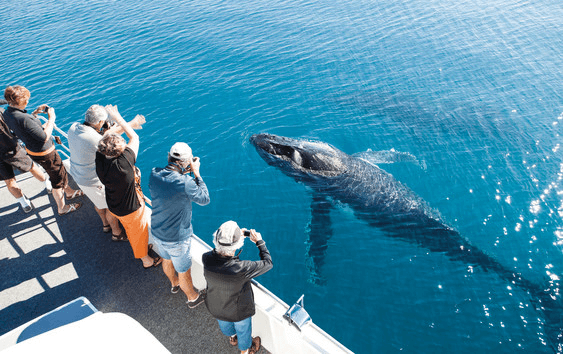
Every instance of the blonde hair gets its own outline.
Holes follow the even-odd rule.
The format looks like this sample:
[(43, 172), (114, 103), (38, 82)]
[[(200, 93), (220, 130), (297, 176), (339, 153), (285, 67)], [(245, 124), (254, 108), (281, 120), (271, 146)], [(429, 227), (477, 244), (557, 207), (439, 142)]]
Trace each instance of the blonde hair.
[(120, 156), (123, 152), (126, 146), (126, 143), (124, 138), (114, 133), (110, 133), (103, 136), (99, 142), (97, 147), (99, 152), (110, 158), (114, 158)]
[(24, 87), (19, 85), (9, 86), (5, 89), (4, 94), (5, 99), (7, 100), (10, 105), (14, 105), (19, 106), (24, 105), (30, 97), (30, 91)]

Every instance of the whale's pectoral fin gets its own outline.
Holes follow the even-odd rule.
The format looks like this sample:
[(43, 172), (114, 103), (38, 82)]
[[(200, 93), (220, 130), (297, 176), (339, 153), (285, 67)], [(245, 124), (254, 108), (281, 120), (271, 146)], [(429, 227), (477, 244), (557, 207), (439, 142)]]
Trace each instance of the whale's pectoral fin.
[(372, 151), (370, 150), (363, 152), (358, 153), (351, 155), (373, 165), (384, 164), (390, 164), (400, 162), (408, 162), (417, 165), (424, 170), (426, 170), (426, 164), (424, 161), (420, 161), (413, 155), (409, 153), (396, 151), (393, 149), (382, 151)]
[(307, 258), (306, 263), (311, 276), (310, 281), (315, 284), (319, 285), (323, 284), (325, 280), (321, 273), (321, 269), (325, 261), (326, 252), (328, 247), (328, 240), (332, 237), (333, 233), (330, 217), (330, 211), (333, 207), (332, 202), (328, 200), (325, 196), (314, 194), (311, 206), (311, 219), (307, 229), (308, 236), (307, 245)]

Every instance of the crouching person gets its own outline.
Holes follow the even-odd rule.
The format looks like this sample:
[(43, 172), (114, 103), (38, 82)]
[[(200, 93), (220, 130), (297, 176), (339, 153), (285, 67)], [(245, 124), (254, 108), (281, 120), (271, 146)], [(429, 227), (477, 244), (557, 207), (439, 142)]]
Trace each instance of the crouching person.
[[(238, 344), (241, 354), (254, 354), (260, 350), (261, 342), (260, 337), (251, 338), (252, 326), (251, 318), (255, 313), (254, 296), (251, 285), (251, 279), (267, 272), (273, 267), (271, 256), (260, 234), (254, 230), (240, 229), (235, 221), (227, 221), (215, 232), (213, 241), (215, 249), (202, 255), (204, 270), (204, 276), (207, 282), (207, 290), (206, 305), (209, 311), (218, 321), (222, 333), (229, 337), (230, 344), (234, 346)], [(240, 260), (236, 251), (244, 245), (245, 236), (249, 237), (251, 241), (255, 243), (259, 250), (260, 261)]]

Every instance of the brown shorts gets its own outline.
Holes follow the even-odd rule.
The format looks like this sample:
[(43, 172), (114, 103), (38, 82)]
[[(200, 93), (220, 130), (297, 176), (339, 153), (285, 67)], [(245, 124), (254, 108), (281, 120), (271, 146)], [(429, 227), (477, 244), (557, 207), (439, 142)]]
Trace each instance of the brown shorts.
[(18, 145), (13, 155), (8, 154), (3, 156), (0, 160), (0, 180), (6, 180), (11, 179), (15, 177), (14, 171), (13, 169), (14, 167), (23, 172), (27, 172), (31, 169), (33, 165), (33, 161), (27, 154), (24, 148)]
[(39, 164), (39, 165), (43, 167), (49, 176), (52, 188), (57, 189), (63, 188), (67, 185), (68, 179), (67, 172), (63, 164), (62, 160), (56, 150), (53, 150), (52, 152), (44, 156), (31, 156), (32, 160)]

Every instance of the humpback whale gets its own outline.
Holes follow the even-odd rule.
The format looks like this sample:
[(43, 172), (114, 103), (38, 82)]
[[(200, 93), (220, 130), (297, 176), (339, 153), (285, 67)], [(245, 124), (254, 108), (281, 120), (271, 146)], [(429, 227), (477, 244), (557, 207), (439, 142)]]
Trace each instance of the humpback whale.
[(526, 279), (520, 274), (503, 266), (502, 264), (473, 245), (455, 229), (447, 225), (437, 211), (433, 210), (425, 201), (387, 172), (362, 158), (347, 154), (324, 142), (296, 139), (268, 134), (255, 134), (249, 138), (260, 156), (270, 165), (276, 167), (288, 176), (310, 187), (313, 191), (312, 212), (309, 239), (309, 258), (313, 281), (321, 279), (320, 273), (328, 240), (332, 235), (328, 213), (331, 199), (349, 206), (357, 218), (363, 220), (372, 226), (383, 230), (384, 234), (416, 244), (431, 251), (445, 254), (450, 260), (462, 262), (474, 268), (489, 272), (495, 272), (502, 279), (511, 283), (529, 294), (530, 301), (545, 319), (544, 329), (554, 352), (563, 353), (563, 303), (558, 290), (545, 289), (541, 286)]

